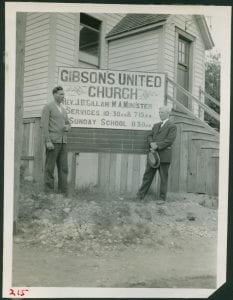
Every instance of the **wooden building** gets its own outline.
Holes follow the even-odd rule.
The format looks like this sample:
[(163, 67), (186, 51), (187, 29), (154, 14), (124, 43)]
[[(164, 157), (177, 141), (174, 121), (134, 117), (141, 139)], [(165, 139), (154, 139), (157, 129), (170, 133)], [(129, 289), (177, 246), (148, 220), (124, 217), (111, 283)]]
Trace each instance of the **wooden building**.
[[(131, 14), (125, 15), (121, 14), (47, 13), (27, 13), (26, 20), (25, 45), (24, 84), (23, 92), (24, 112), (24, 128), (22, 162), (25, 176), (29, 176), (42, 183), (44, 153), (40, 129), (40, 117), (42, 108), (47, 102), (52, 100), (51, 90), (57, 83), (59, 66), (101, 69), (152, 72), (161, 72), (167, 75), (165, 104), (173, 108), (173, 117), (178, 127), (178, 134), (173, 149), (173, 157), (170, 172), (169, 190), (175, 192), (188, 192), (218, 194), (218, 156), (219, 134), (203, 121), (203, 112), (207, 111), (215, 117), (220, 118), (204, 104), (205, 74), (205, 50), (213, 48), (213, 42), (204, 17), (191, 15)], [(69, 137), (69, 174), (68, 178), (71, 187), (79, 188), (97, 185), (106, 190), (135, 193), (139, 187), (145, 167), (146, 153), (147, 148), (145, 142), (148, 131), (92, 128), (77, 128), (72, 128)]]

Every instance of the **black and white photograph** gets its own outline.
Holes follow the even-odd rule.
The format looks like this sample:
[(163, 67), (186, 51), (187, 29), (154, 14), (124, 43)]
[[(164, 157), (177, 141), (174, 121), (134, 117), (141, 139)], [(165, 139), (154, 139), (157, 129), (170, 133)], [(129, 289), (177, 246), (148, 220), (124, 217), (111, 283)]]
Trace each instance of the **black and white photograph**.
[(8, 3), (5, 12), (6, 36), (5, 67), (5, 122), (3, 296), (10, 298), (85, 298), (151, 298), (180, 297), (207, 298), (226, 282), (227, 221), (229, 148), (230, 97), (231, 6), (134, 5), (46, 3)]

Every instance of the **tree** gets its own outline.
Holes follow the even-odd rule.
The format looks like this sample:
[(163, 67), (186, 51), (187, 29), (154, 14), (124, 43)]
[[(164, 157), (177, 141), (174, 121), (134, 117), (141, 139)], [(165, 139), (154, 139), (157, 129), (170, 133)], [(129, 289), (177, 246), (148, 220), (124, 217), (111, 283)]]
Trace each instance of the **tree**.
[[(220, 72), (221, 68), (220, 63), (220, 53), (213, 54), (213, 53), (209, 55), (209, 56), (206, 63), (205, 64), (205, 92), (207, 93), (218, 101), (220, 102)], [(219, 131), (219, 122), (212, 117), (205, 113), (205, 119), (211, 127), (217, 128)], [(214, 103), (210, 100), (206, 98), (205, 100), (205, 104), (206, 104), (212, 109), (218, 113), (220, 113), (220, 107)]]

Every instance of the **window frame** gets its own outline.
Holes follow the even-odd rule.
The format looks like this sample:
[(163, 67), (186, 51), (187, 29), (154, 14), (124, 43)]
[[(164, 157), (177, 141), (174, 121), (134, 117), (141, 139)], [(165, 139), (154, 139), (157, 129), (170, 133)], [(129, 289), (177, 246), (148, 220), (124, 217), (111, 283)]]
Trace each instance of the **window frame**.
[[(80, 13), (79, 22), (79, 32), (78, 51), (79, 51), (78, 60), (95, 66), (95, 67), (99, 68), (101, 64), (101, 59), (102, 45), (103, 25), (104, 20), (101, 18), (99, 18), (94, 14)], [(88, 53), (84, 51), (80, 50), (80, 25), (82, 25), (94, 31), (98, 31), (99, 32), (98, 51), (98, 56), (95, 56)], [(89, 18), (91, 19), (91, 18), (98, 22), (99, 22), (99, 29), (96, 28), (90, 25), (84, 23), (83, 20), (81, 23), (81, 14), (85, 15)]]

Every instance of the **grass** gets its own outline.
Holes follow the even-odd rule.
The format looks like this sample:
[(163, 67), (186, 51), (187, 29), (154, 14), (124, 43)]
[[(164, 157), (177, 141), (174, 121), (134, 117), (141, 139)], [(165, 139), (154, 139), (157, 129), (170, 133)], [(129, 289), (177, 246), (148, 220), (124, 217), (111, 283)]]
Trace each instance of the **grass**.
[(116, 193), (105, 193), (94, 186), (89, 186), (73, 191), (70, 198), (64, 198), (60, 195), (54, 194), (48, 196), (38, 190), (38, 188), (35, 183), (22, 182), (19, 205), (19, 226), (25, 234), (22, 237), (30, 236), (29, 240), (34, 243), (45, 243), (60, 247), (64, 247), (68, 244), (93, 241), (103, 245), (110, 245), (118, 243), (126, 245), (141, 242), (145, 237), (149, 237), (152, 232), (147, 220), (151, 220), (151, 212), (144, 205), (120, 196)]
[[(65, 198), (57, 194), (45, 195), (35, 183), (26, 181), (21, 183), (21, 188), (19, 204), (18, 235), (18, 240), (26, 244), (46, 245), (58, 248), (87, 251), (91, 249), (98, 252), (101, 247), (119, 245), (126, 246), (140, 243), (155, 244), (159, 246), (166, 244), (166, 235), (170, 235), (175, 238), (181, 232), (189, 230), (199, 233), (203, 231), (206, 225), (203, 228), (202, 220), (214, 225), (216, 221), (213, 218), (217, 212), (213, 210), (211, 201), (211, 208), (203, 206), (203, 199), (205, 200), (205, 204), (213, 198), (188, 194), (174, 195), (170, 194), (167, 204), (163, 207), (156, 204), (152, 195), (148, 195), (144, 202), (135, 200), (127, 194), (107, 193), (93, 186), (87, 186), (81, 189), (73, 190), (69, 198)], [(189, 210), (194, 211), (197, 218), (192, 223), (187, 220), (187, 214)], [(194, 230), (195, 226), (199, 227)], [(161, 229), (163, 233), (161, 237)]]

